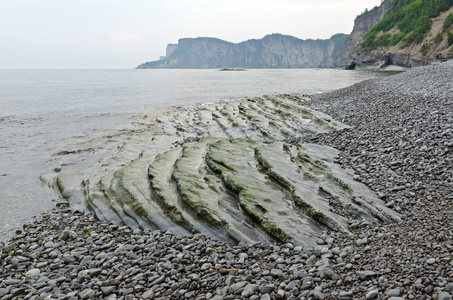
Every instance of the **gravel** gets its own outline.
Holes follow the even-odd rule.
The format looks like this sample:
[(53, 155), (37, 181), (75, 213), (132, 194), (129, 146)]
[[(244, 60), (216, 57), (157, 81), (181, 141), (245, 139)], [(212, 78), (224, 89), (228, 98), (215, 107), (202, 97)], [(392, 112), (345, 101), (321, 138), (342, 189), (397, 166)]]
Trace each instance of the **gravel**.
[(187, 237), (176, 236), (166, 231), (132, 230), (127, 227), (99, 221), (91, 215), (71, 210), (68, 203), (59, 202), (57, 207), (35, 222), (25, 225), (2, 249), (0, 256), (0, 299), (197, 299), (452, 299), (453, 289), (453, 154), (453, 60), (441, 64), (414, 69), (401, 74), (360, 83), (348, 88), (314, 97), (310, 104), (353, 127), (332, 133), (305, 137), (298, 140), (319, 143), (335, 147), (342, 151), (337, 163), (354, 170), (356, 179), (369, 186), (391, 207), (402, 215), (403, 222), (386, 224), (377, 223), (352, 225), (353, 236), (327, 231), (317, 239), (318, 247), (312, 248), (289, 244), (244, 244), (232, 245), (197, 234)]

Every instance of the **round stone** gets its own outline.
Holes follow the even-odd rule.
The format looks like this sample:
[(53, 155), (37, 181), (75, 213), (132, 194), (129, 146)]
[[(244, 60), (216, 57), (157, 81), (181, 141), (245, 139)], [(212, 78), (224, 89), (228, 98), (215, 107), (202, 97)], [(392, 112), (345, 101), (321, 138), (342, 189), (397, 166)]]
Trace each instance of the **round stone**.
[(41, 273), (40, 269), (34, 268), (35, 269), (30, 269), (28, 272), (27, 270), (26, 277), (31, 278), (36, 276), (40, 274)]
[(436, 259), (435, 258), (431, 258), (427, 260), (426, 263), (430, 265), (434, 264), (436, 261)]

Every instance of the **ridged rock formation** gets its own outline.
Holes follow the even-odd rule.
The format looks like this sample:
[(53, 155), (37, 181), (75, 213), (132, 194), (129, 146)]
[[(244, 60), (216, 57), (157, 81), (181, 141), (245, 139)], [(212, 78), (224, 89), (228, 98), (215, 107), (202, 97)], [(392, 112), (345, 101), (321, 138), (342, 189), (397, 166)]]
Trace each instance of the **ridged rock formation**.
[(271, 34), (259, 40), (250, 40), (236, 44), (213, 38), (190, 38), (180, 39), (177, 45), (171, 44), (167, 45), (167, 56), (162, 60), (144, 63), (137, 67), (138, 69), (155, 68), (319, 68), (327, 68), (335, 66), (337, 57), (343, 45), (347, 35), (341, 34), (334, 35), (329, 40), (303, 40), (290, 36), (278, 34)]
[[(63, 196), (75, 199), (83, 198), (89, 208), (101, 219), (107, 219), (133, 228), (140, 227), (166, 230), (185, 235), (196, 232), (230, 242), (289, 241), (303, 245), (312, 245), (321, 232), (327, 228), (348, 233), (350, 222), (357, 224), (379, 220), (384, 222), (398, 220), (398, 215), (387, 207), (364, 185), (354, 180), (351, 171), (342, 169), (336, 162), (337, 150), (329, 147), (297, 142), (306, 134), (328, 132), (348, 127), (321, 113), (304, 107), (304, 98), (283, 95), (276, 97), (265, 97), (184, 108), (153, 116), (145, 116), (125, 144), (107, 161), (102, 161), (91, 171), (86, 169), (63, 171), (56, 178), (55, 187)], [(85, 178), (80, 186), (80, 177)]]

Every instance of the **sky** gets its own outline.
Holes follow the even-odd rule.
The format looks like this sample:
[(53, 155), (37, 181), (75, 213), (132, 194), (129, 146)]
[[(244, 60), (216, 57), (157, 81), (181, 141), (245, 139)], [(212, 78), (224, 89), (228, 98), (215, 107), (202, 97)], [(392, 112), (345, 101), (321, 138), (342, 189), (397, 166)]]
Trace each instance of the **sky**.
[(350, 33), (357, 15), (380, 4), (381, 0), (0, 0), (0, 69), (132, 69), (143, 62), (157, 60), (164, 55), (167, 44), (177, 43), (179, 38), (194, 37), (216, 37), (230, 42), (237, 43), (251, 39), (259, 39), (268, 34), (279, 33), (294, 36), (301, 39), (325, 39), (337, 33)]

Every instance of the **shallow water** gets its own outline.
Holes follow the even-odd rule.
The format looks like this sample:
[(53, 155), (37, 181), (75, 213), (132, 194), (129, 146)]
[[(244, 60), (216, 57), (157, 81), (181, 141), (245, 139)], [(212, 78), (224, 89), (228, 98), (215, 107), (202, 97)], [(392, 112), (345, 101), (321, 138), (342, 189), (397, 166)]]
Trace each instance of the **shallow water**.
[(60, 197), (41, 182), (40, 177), (43, 173), (51, 174), (68, 169), (91, 165), (104, 157), (112, 156), (123, 142), (135, 135), (133, 122), (138, 122), (134, 116), (166, 110), (173, 106), (190, 105), (236, 98), (286, 93), (291, 94), (314, 94), (348, 86), (363, 80), (373, 78), (380, 74), (337, 70), (292, 69), (249, 70), (244, 72), (220, 72), (216, 70), (0, 70), (0, 191), (0, 203), (2, 210), (0, 217), (0, 240), (5, 240), (20, 226), (54, 206), (52, 199), (56, 200)]

